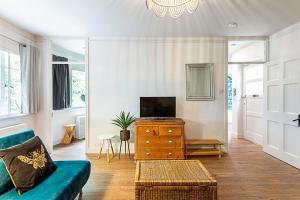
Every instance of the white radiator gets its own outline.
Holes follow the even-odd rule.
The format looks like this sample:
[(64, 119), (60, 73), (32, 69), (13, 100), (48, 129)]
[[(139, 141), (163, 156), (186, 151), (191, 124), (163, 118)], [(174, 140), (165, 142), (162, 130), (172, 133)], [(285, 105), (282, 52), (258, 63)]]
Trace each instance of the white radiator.
[(77, 116), (76, 119), (76, 125), (75, 138), (78, 139), (84, 139), (85, 137), (85, 116)]
[(10, 135), (18, 132), (23, 131), (27, 129), (28, 129), (28, 127), (26, 123), (21, 123), (23, 124), (18, 124), (6, 127), (4, 127), (0, 128), (0, 137)]

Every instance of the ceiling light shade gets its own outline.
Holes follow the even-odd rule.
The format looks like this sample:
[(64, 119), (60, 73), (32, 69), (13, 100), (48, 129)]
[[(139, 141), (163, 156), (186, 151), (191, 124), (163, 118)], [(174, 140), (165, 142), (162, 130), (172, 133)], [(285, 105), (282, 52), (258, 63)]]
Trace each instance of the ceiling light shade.
[(172, 18), (176, 18), (181, 16), (184, 12), (185, 10), (190, 13), (192, 13), (197, 9), (200, 0), (146, 0), (147, 7), (149, 10), (153, 10), (153, 11), (156, 15), (160, 17), (164, 17), (168, 11)]

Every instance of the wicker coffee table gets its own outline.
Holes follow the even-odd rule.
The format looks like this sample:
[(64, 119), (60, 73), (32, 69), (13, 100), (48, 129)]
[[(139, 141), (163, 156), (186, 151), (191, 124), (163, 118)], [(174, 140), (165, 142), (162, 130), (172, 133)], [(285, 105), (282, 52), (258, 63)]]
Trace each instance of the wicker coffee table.
[(217, 200), (217, 182), (210, 174), (201, 163), (200, 161), (196, 160), (155, 160), (151, 161), (137, 161), (135, 179), (135, 199), (138, 200)]

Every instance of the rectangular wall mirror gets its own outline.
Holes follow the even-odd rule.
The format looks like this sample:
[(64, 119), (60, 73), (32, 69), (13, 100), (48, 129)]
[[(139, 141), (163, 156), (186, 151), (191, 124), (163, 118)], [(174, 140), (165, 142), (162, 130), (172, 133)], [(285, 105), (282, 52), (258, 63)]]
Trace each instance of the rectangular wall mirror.
[(210, 101), (214, 100), (214, 64), (210, 63), (204, 63), (202, 64), (187, 64), (186, 67), (186, 99), (190, 101)]

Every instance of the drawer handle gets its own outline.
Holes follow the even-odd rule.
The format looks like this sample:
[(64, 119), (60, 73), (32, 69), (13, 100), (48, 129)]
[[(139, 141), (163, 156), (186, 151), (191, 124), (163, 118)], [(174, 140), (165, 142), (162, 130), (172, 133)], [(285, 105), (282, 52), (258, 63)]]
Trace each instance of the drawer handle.
[(170, 144), (174, 142), (171, 140), (168, 141)]
[(168, 133), (172, 133), (173, 132), (170, 128), (168, 131)]
[(147, 128), (146, 133), (150, 133), (150, 129), (149, 131)]
[(151, 154), (148, 152), (145, 154), (148, 156)]
[(150, 141), (148, 140), (147, 139), (146, 144), (150, 144)]
[(168, 155), (172, 155), (171, 151), (170, 153), (169, 151)]

